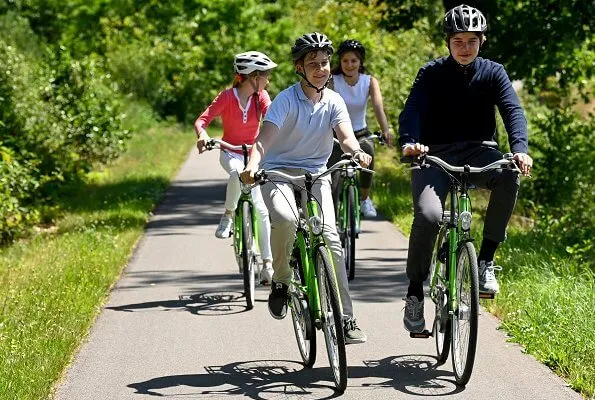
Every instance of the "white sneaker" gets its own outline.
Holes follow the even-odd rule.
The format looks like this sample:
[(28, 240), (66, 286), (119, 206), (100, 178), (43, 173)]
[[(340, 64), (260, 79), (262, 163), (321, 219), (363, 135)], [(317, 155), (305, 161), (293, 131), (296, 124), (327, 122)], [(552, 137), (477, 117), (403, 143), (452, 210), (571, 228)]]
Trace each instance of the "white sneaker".
[(361, 202), (360, 210), (362, 215), (367, 218), (372, 218), (377, 216), (377, 212), (370, 198), (369, 197), (367, 198)]
[(231, 230), (233, 223), (233, 219), (232, 215), (228, 214), (224, 214), (221, 218), (220, 222), (214, 235), (218, 238), (227, 238), (231, 236)]
[(499, 293), (499, 285), (496, 279), (494, 271), (497, 270), (502, 270), (502, 266), (495, 266), (493, 261), (487, 262), (482, 259), (479, 263), (478, 269), (479, 291), (486, 293)]
[(263, 266), (260, 273), (260, 281), (261, 285), (271, 285), (272, 281), (273, 272), (272, 263), (270, 260), (266, 260), (264, 261), (263, 262)]

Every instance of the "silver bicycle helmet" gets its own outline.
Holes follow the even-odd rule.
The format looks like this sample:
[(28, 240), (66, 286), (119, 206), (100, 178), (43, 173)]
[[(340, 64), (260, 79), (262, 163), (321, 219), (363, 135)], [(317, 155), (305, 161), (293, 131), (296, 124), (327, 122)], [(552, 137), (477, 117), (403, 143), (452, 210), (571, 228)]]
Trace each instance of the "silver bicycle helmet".
[(477, 9), (467, 5), (463, 4), (449, 10), (445, 15), (443, 22), (443, 31), (448, 34), (464, 32), (477, 32), (484, 33), (487, 29), (487, 24), (486, 19), (482, 13)]
[(331, 39), (330, 41), (327, 36), (321, 33), (315, 32), (305, 34), (297, 39), (296, 40), (294, 45), (291, 50), (292, 56), (294, 62), (300, 59), (309, 52), (317, 50), (326, 50), (329, 56), (333, 54), (334, 50)]
[(278, 66), (268, 56), (263, 53), (256, 51), (250, 51), (248, 52), (242, 53), (235, 55), (234, 62), (234, 69), (236, 73), (240, 74), (247, 75), (255, 71), (267, 71)]

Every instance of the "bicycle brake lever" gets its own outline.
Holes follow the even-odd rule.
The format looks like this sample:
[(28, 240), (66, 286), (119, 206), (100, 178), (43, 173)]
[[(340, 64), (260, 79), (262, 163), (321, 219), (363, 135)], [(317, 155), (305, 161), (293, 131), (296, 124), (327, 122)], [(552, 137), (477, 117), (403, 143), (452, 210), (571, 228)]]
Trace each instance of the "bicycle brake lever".
[(205, 148), (210, 151), (214, 149), (216, 145), (215, 140), (212, 138), (210, 138), (205, 144)]
[(264, 169), (260, 169), (255, 173), (254, 178), (255, 182), (262, 185), (263, 184), (264, 184), (267, 177), (267, 175)]

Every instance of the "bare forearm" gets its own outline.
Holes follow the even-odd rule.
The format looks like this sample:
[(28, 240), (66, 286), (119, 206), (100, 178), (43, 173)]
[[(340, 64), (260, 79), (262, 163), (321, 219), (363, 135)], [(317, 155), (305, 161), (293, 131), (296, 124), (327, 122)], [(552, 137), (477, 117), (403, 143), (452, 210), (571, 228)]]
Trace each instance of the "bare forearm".
[(360, 145), (355, 136), (351, 127), (350, 123), (342, 122), (335, 127), (335, 131), (336, 131), (340, 146), (343, 152), (348, 153), (352, 153), (360, 149)]
[(255, 168), (259, 165), (262, 159), (274, 141), (278, 133), (278, 129), (275, 125), (268, 122), (265, 122), (262, 127), (258, 137), (251, 150), (249, 162), (248, 166)]

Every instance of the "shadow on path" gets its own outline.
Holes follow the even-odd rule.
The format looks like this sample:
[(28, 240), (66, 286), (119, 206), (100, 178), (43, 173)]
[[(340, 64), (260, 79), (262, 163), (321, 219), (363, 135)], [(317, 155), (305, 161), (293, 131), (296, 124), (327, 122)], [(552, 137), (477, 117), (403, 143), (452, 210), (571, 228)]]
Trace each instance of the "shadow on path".
[[(256, 361), (236, 362), (221, 366), (205, 366), (206, 373), (164, 376), (127, 385), (137, 393), (161, 397), (169, 395), (172, 390), (181, 395), (211, 395), (218, 398), (227, 395), (243, 395), (252, 399), (268, 399), (280, 396), (314, 399), (329, 399), (341, 396), (334, 389), (330, 368), (305, 368), (300, 363), (284, 360), (258, 360)], [(421, 355), (403, 355), (376, 360), (364, 361), (364, 366), (349, 366), (348, 391), (358, 391), (363, 398), (364, 392), (378, 388), (393, 388), (397, 391), (411, 395), (428, 396), (445, 396), (460, 392), (465, 389), (457, 386), (449, 377), (450, 372), (439, 370), (436, 360), (432, 357)], [(358, 378), (372, 378), (380, 382), (358, 385)], [(191, 389), (180, 389), (182, 385)]]
[(247, 311), (245, 298), (242, 292), (219, 290), (188, 295), (180, 295), (177, 300), (163, 300), (106, 307), (106, 309), (117, 311), (132, 312), (144, 310), (159, 311), (186, 311), (196, 315), (211, 316), (217, 316), (235, 314)]

